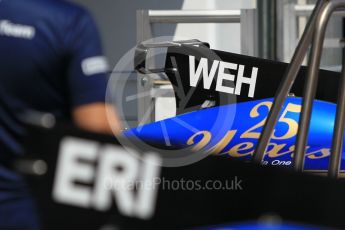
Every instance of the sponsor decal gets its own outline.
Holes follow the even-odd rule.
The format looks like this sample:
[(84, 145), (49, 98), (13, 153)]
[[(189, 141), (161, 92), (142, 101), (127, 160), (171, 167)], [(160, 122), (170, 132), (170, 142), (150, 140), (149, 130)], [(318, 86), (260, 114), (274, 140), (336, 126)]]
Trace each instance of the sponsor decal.
[[(253, 154), (269, 112), (273, 103), (273, 99), (260, 100), (240, 103), (205, 109), (185, 114), (179, 115), (173, 118), (158, 122), (149, 124), (142, 126), (140, 130), (136, 129), (129, 130), (124, 134), (130, 137), (134, 135), (146, 141), (151, 141), (162, 143), (168, 137), (171, 145), (182, 148), (190, 148), (194, 151), (202, 155), (214, 154), (241, 160), (246, 161), (250, 160)], [(310, 171), (326, 171), (328, 168), (333, 133), (334, 121), (336, 110), (335, 104), (316, 100), (314, 103), (309, 133), (308, 144), (305, 155), (305, 165), (304, 169)], [(267, 165), (277, 165), (291, 167), (293, 156), (295, 149), (295, 142), (298, 130), (298, 125), (302, 102), (301, 98), (288, 97), (280, 113), (280, 114), (269, 144), (266, 150), (264, 159), (262, 164)], [(158, 129), (163, 121), (166, 128), (165, 134)], [(345, 164), (341, 164), (341, 170), (344, 170)], [(232, 123), (231, 114), (235, 116)], [(181, 121), (179, 123), (175, 122), (177, 120)]]
[[(259, 68), (253, 67), (251, 71), (251, 76), (244, 76), (244, 69), (246, 68), (244, 65), (233, 63), (214, 60), (210, 68), (209, 67), (209, 60), (205, 58), (201, 58), (197, 67), (195, 65), (195, 56), (189, 56), (190, 83), (190, 87), (196, 87), (201, 77), (203, 81), (203, 89), (210, 89), (211, 85), (214, 80), (217, 72), (216, 85), (215, 90), (219, 92), (224, 92), (224, 93), (240, 95), (242, 91), (242, 87), (245, 83), (249, 85), (248, 97), (254, 98), (255, 90), (257, 76)], [(231, 82), (236, 82), (235, 86), (233, 87), (226, 85), (226, 81)], [(232, 73), (236, 71), (236, 74)]]
[(145, 219), (149, 218), (154, 214), (154, 210), (157, 193), (158, 184), (152, 184), (151, 186), (139, 187), (134, 186), (137, 181), (144, 183), (151, 182), (155, 178), (159, 177), (160, 171), (160, 158), (155, 154), (149, 153), (139, 157), (129, 153), (120, 147), (112, 145), (101, 145), (97, 142), (90, 141), (77, 138), (67, 137), (62, 140), (59, 153), (53, 189), (53, 199), (58, 203), (85, 208), (93, 208), (99, 211), (107, 211), (111, 209), (114, 200), (119, 212), (125, 216), (134, 217)]
[(11, 21), (7, 20), (0, 20), (0, 35), (12, 37), (27, 39), (33, 39), (35, 35), (35, 28), (31, 26), (19, 24), (12, 23)]
[[(261, 131), (265, 123), (267, 114), (272, 105), (272, 101), (263, 101), (254, 105), (250, 111), (247, 118), (243, 117), (242, 122), (248, 123), (243, 128), (237, 129), (232, 129), (227, 131), (220, 141), (212, 144), (212, 132), (205, 130), (198, 131), (190, 137), (188, 139), (186, 143), (189, 146), (193, 146), (193, 151), (199, 151), (201, 150), (221, 155), (227, 155), (232, 158), (242, 158), (247, 159), (253, 155), (255, 148), (255, 146), (261, 134)], [(283, 108), (277, 124), (280, 129), (276, 129), (272, 135), (271, 140), (266, 150), (265, 159), (262, 163), (264, 165), (277, 165), (290, 166), (295, 148), (294, 141), (296, 137), (298, 129), (298, 119), (301, 109), (301, 104), (289, 103)], [(331, 149), (325, 145), (325, 147), (306, 146), (305, 160), (319, 160), (330, 157)]]
[(95, 57), (91, 57), (83, 60), (81, 64), (82, 69), (83, 73), (87, 76), (89, 76), (102, 73), (106, 73), (109, 69), (108, 62), (107, 64), (107, 59), (103, 56), (97, 56)]

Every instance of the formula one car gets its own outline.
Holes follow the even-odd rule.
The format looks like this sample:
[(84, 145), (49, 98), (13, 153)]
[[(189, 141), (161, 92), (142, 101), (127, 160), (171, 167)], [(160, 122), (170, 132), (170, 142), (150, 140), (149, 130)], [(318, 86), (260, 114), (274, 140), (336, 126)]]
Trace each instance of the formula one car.
[[(164, 69), (147, 69), (145, 62), (147, 51), (152, 46), (139, 45), (136, 52), (135, 63), (136, 70), (143, 74), (154, 73), (164, 71), (172, 84), (176, 98), (177, 116), (168, 119), (148, 124), (126, 131), (125, 135), (129, 137), (136, 137), (147, 143), (159, 143), (167, 148), (190, 148), (195, 151), (212, 153), (238, 159), (249, 160), (255, 149), (278, 86), (287, 67), (286, 63), (278, 62), (210, 49), (205, 43), (189, 41), (185, 42), (173, 42), (164, 44), (168, 47)], [(337, 91), (340, 74), (334, 71), (319, 70), (319, 83), (313, 108), (307, 149), (306, 150), (304, 171), (322, 172), (327, 171), (335, 116)], [(302, 67), (292, 88), (291, 93), (280, 112), (280, 116), (265, 154), (263, 165), (279, 165), (290, 166), (295, 147), (295, 142), (302, 101), (300, 97), (303, 89), (306, 72), (306, 68)], [(341, 170), (345, 170), (345, 162), (341, 166)]]

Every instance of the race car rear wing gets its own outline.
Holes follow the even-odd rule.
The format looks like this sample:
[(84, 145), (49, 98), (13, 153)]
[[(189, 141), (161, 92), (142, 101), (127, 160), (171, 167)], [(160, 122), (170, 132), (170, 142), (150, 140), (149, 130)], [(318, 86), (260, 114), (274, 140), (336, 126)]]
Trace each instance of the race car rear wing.
[[(338, 177), (339, 173), (345, 125), (345, 68), (343, 68), (341, 82), (338, 73), (319, 70), (322, 47), (327, 25), (330, 17), (335, 11), (344, 10), (345, 1), (331, 0), (333, 1), (318, 1), (310, 18), (294, 54), (290, 64), (286, 64), (213, 50), (183, 45), (179, 47), (169, 47), (165, 67), (176, 70), (174, 74), (166, 72), (173, 85), (176, 99), (177, 113), (182, 113), (205, 107), (203, 105), (214, 106), (269, 97), (275, 97), (273, 104), (253, 155), (253, 161), (261, 165), (263, 159), (281, 109), (289, 93), (293, 93), (298, 96), (303, 96), (303, 100), (294, 156), (294, 167), (296, 171), (303, 171), (305, 150), (307, 146), (308, 131), (310, 126), (311, 114), (314, 99), (318, 99), (333, 102), (338, 102), (332, 144), (332, 150), (329, 168), (329, 177)], [(310, 54), (310, 65), (308, 69), (300, 67), (310, 45), (312, 48)], [(243, 94), (243, 83), (249, 85), (248, 94)]]
[(166, 68), (162, 68), (150, 69), (146, 67), (146, 57), (148, 54), (149, 49), (160, 48), (176, 47), (180, 47), (183, 45), (203, 46), (210, 47), (208, 43), (199, 41), (200, 40), (194, 39), (190, 39), (192, 40), (174, 41), (161, 42), (153, 43), (141, 43), (137, 46), (135, 51), (134, 62), (135, 68), (138, 72), (144, 74), (157, 73), (168, 72), (173, 70)]
[[(196, 40), (160, 43), (141, 44), (136, 48), (135, 63), (135, 69), (142, 74), (157, 73), (165, 73), (172, 84), (176, 99), (177, 113), (180, 114), (206, 107), (222, 105), (274, 97), (277, 90), (287, 68), (289, 64), (281, 62), (210, 49), (207, 43)], [(324, 70), (320, 70), (320, 81), (316, 95), (316, 99), (332, 102), (336, 102), (338, 85), (340, 73)], [(168, 47), (167, 52), (164, 68), (146, 68), (146, 56), (149, 49), (157, 48)], [(307, 73), (307, 67), (302, 67), (290, 92), (294, 96), (302, 96), (302, 94)]]

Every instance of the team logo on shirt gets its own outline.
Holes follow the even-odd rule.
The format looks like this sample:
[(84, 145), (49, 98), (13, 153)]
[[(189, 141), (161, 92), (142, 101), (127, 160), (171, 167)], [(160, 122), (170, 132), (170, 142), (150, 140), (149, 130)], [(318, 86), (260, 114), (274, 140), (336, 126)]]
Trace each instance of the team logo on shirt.
[(96, 57), (92, 57), (84, 59), (81, 64), (82, 70), (85, 75), (89, 76), (102, 73), (106, 73), (109, 69), (108, 63), (105, 57), (103, 56), (94, 56)]
[(35, 35), (35, 28), (31, 26), (19, 24), (12, 23), (11, 21), (7, 20), (0, 20), (0, 35), (2, 35), (12, 37), (27, 39), (33, 39), (33, 38)]

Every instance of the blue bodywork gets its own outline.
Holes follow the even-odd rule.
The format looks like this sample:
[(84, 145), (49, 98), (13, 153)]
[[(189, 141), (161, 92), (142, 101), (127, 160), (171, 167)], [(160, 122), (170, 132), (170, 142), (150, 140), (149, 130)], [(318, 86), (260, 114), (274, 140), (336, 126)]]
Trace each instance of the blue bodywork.
[[(131, 137), (135, 136), (146, 142), (160, 143), (167, 146), (172, 146), (180, 148), (191, 148), (195, 151), (207, 151), (224, 156), (248, 161), (251, 157), (256, 145), (273, 100), (271, 97), (267, 99), (259, 100), (220, 106), (196, 111), (180, 115), (175, 117), (141, 126), (129, 130), (125, 132), (126, 137)], [(314, 171), (327, 171), (336, 110), (336, 105), (332, 103), (315, 100), (314, 103), (309, 133), (308, 146), (306, 150), (305, 165), (305, 170)], [(281, 111), (273, 136), (267, 149), (263, 164), (268, 165), (278, 165), (291, 166), (292, 155), (294, 151), (302, 100), (296, 97), (289, 97), (285, 102), (284, 106)], [(342, 159), (341, 169), (345, 169), (344, 157), (344, 153)]]
[(254, 222), (247, 222), (235, 224), (224, 225), (218, 226), (208, 227), (193, 229), (194, 230), (326, 230), (326, 228), (312, 226), (295, 224), (296, 223), (273, 223), (269, 224), (265, 223), (259, 223), (252, 221)]

